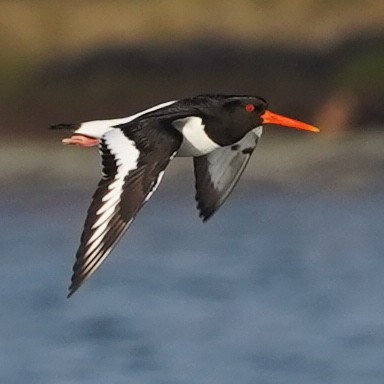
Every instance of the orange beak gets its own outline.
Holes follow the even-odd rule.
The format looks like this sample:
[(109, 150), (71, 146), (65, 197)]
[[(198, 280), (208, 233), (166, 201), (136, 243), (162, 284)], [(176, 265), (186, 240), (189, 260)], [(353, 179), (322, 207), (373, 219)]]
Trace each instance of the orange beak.
[(316, 127), (287, 117), (273, 113), (267, 110), (261, 117), (263, 121), (263, 124), (273, 124), (282, 126), (292, 128), (299, 130), (304, 130), (314, 132), (320, 132), (320, 130)]

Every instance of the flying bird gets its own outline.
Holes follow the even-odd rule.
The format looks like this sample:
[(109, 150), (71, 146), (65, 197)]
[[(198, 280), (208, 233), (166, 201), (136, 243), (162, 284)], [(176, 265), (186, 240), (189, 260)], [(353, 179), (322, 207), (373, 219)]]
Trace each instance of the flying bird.
[(267, 102), (261, 97), (241, 95), (218, 95), (201, 95), (190, 98), (163, 103), (128, 117), (110, 120), (91, 121), (78, 124), (62, 124), (52, 125), (51, 129), (70, 129), (75, 132), (72, 137), (63, 139), (63, 143), (85, 147), (98, 146), (102, 161), (102, 176), (87, 213), (79, 248), (76, 254), (68, 297), (72, 295), (100, 266), (126, 231), (143, 205), (148, 201), (157, 188), (168, 164), (176, 156), (193, 157), (197, 207), (203, 222), (211, 217), (225, 201), (238, 181), (248, 162), (261, 136), (264, 125), (271, 124), (313, 132), (320, 132), (316, 127), (269, 111)]

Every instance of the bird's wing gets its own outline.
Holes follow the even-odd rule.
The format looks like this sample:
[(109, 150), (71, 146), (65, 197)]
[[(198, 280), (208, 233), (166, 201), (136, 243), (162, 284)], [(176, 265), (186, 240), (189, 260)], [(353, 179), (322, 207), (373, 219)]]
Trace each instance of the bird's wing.
[(239, 141), (233, 145), (217, 149), (206, 155), (198, 157), (194, 157), (194, 166), (197, 207), (200, 213), (200, 217), (205, 221), (210, 218), (225, 201), (237, 183), (249, 160), (252, 153), (255, 148), (262, 133), (262, 127), (258, 127), (246, 135)]
[(108, 132), (101, 138), (99, 148), (102, 159), (102, 176), (87, 213), (80, 245), (77, 252), (69, 292), (70, 297), (99, 267), (128, 228), (143, 204), (147, 202), (160, 183), (164, 170), (179, 148), (182, 138), (180, 134), (176, 131), (156, 129), (152, 126), (146, 127), (135, 127), (131, 130), (120, 128), (116, 128)]

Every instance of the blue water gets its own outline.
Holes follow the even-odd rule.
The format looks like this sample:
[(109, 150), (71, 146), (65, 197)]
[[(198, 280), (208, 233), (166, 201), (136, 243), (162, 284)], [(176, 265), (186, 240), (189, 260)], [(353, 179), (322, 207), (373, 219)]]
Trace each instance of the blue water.
[(0, 204), (1, 265), (0, 270), (0, 383), (11, 384), (37, 383), (41, 384), (104, 383), (171, 384), (277, 384), (284, 383), (371, 384), (384, 382), (384, 192), (344, 196), (330, 193), (259, 193), (254, 185), (241, 186), (215, 217), (204, 226), (198, 219), (193, 200), (193, 191), (184, 185), (180, 193), (173, 187), (164, 187), (143, 210), (128, 233), (103, 266), (70, 300), (66, 300), (66, 290), (83, 221), (92, 189), (51, 187), (19, 191), (7, 194)]

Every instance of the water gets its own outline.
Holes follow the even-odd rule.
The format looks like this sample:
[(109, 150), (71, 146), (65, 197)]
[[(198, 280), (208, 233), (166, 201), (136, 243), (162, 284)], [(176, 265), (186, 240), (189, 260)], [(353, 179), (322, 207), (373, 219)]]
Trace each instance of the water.
[(84, 216), (92, 189), (48, 186), (32, 194), (27, 190), (8, 195), (0, 204), (1, 223), (0, 314), (0, 382), (7, 384), (31, 383), (46, 384), (98, 383), (178, 384), (207, 383), (234, 384), (324, 383), (331, 384), (382, 384), (384, 379), (384, 237), (383, 222), (384, 192), (345, 196), (326, 194), (258, 193), (252, 184), (239, 189), (217, 216), (204, 225), (199, 222), (188, 186), (182, 186), (182, 194), (165, 185), (144, 209), (128, 233), (104, 265), (70, 300), (66, 300), (66, 290)]

